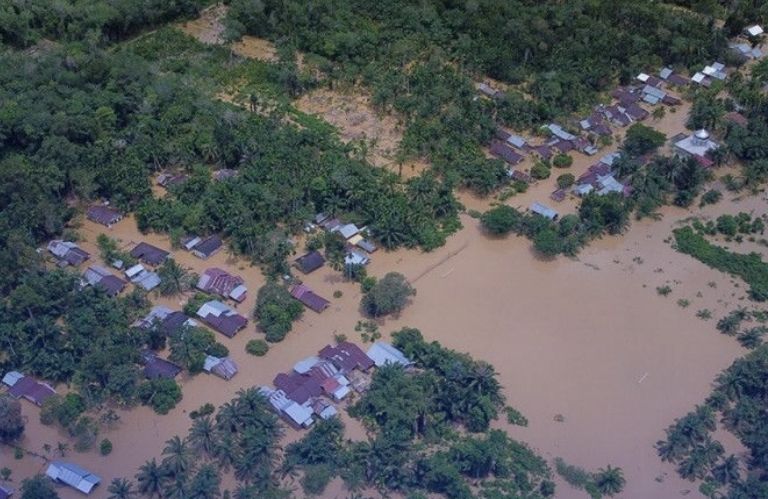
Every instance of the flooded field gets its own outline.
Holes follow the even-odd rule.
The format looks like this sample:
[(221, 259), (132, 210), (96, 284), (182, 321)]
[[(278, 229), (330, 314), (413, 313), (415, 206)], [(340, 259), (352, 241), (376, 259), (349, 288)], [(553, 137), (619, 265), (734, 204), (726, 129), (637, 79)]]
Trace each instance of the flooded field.
[[(691, 215), (685, 210), (668, 208), (662, 221), (635, 222), (626, 236), (598, 241), (576, 258), (541, 261), (531, 253), (529, 241), (519, 238), (491, 239), (481, 233), (476, 220), (463, 216), (465, 228), (435, 253), (404, 251), (375, 253), (370, 272), (379, 276), (393, 269), (405, 274), (419, 290), (413, 304), (397, 318), (382, 321), (382, 330), (387, 333), (406, 325), (420, 328), (426, 337), (494, 364), (510, 402), (531, 420), (528, 428), (501, 426), (551, 459), (559, 455), (571, 463), (593, 469), (609, 464), (623, 468), (628, 482), (624, 497), (675, 497), (697, 486), (677, 478), (673, 467), (660, 462), (652, 445), (663, 436), (663, 429), (705, 397), (714, 376), (744, 352), (734, 339), (717, 334), (713, 322), (697, 318), (694, 311), (708, 307), (716, 319), (742, 302), (745, 286), (674, 251), (665, 240), (678, 220)], [(343, 333), (353, 340), (361, 340), (352, 328), (359, 319), (359, 288), (325, 267), (304, 280), (333, 305), (320, 316), (308, 310), (292, 332), (263, 358), (247, 356), (243, 347), (249, 339), (261, 337), (252, 324), (231, 340), (218, 335), (240, 367), (240, 373), (229, 382), (203, 374), (192, 378), (182, 375), (184, 399), (168, 416), (157, 416), (146, 406), (119, 412), (121, 422), (101, 435), (112, 440), (115, 449), (109, 457), (71, 452), (68, 457), (102, 475), (106, 482), (117, 476), (131, 476), (146, 459), (161, 454), (164, 440), (187, 431), (190, 421), (187, 414), (208, 401), (218, 405), (232, 398), (239, 388), (269, 384), (276, 373), (332, 341), (334, 333)], [(258, 288), (265, 280), (258, 269), (221, 252), (204, 262), (183, 251), (174, 251), (174, 258), (199, 273), (209, 266), (225, 267), (247, 279), (249, 298), (237, 308), (250, 315)], [(170, 250), (167, 237), (139, 234), (130, 217), (110, 230), (85, 221), (79, 232), (87, 239), (82, 245), (94, 255), (98, 254), (94, 241), (99, 232), (106, 232), (126, 247), (143, 240)], [(23, 448), (45, 455), (44, 444), (54, 447), (67, 437), (56, 429), (39, 425), (37, 408), (22, 402), (28, 425)], [(44, 460), (29, 456), (19, 462), (13, 459), (11, 449), (4, 448), (0, 456), (21, 478), (44, 468)], [(705, 214), (766, 209), (764, 199), (752, 198), (709, 208)], [(356, 423), (348, 426), (349, 438), (365, 438), (363, 429)], [(584, 496), (561, 483), (559, 497)], [(673, 290), (669, 297), (659, 296), (654, 288), (668, 283)], [(326, 497), (347, 497), (340, 486), (329, 491)], [(179, 309), (181, 297), (157, 301)], [(688, 298), (692, 304), (684, 310), (676, 304), (676, 298)], [(62, 489), (62, 498), (79, 497), (75, 493)], [(344, 292), (340, 299), (331, 299), (335, 289)], [(105, 486), (94, 497), (106, 497)], [(289, 429), (287, 440), (299, 437)]]

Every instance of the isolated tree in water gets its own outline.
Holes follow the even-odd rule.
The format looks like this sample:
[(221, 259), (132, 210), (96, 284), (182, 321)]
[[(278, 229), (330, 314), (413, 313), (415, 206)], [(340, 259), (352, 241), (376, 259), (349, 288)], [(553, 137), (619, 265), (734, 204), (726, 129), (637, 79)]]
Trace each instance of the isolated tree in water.
[(621, 492), (622, 491), (626, 481), (624, 477), (621, 468), (613, 467), (609, 465), (605, 468), (600, 470), (595, 476), (595, 484), (600, 492), (608, 496), (612, 496)]
[(394, 272), (390, 272), (374, 285), (372, 289), (362, 298), (361, 304), (364, 310), (372, 316), (376, 317), (388, 314), (402, 310), (408, 302), (410, 297), (416, 294), (416, 290), (408, 282), (403, 274)]
[(24, 431), (24, 420), (21, 411), (21, 406), (19, 401), (14, 399), (9, 396), (0, 396), (0, 441), (7, 442), (11, 442), (20, 438)]
[(21, 499), (59, 499), (59, 496), (56, 492), (53, 487), (52, 481), (43, 475), (37, 475), (31, 478), (26, 479), (22, 482), (21, 491)]

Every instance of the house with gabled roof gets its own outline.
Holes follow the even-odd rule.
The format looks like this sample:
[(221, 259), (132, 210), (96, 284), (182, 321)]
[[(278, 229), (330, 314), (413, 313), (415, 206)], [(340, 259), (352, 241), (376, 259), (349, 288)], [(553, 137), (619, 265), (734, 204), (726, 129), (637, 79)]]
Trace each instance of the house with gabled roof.
[(86, 212), (86, 217), (93, 222), (109, 227), (122, 220), (123, 216), (118, 210), (105, 205), (95, 205), (88, 208)]
[(557, 219), (558, 215), (557, 211), (543, 204), (538, 202), (534, 202), (530, 207), (530, 212), (537, 214), (546, 218), (553, 221)]
[(291, 296), (302, 303), (304, 305), (314, 311), (320, 313), (330, 306), (330, 302), (315, 293), (307, 286), (303, 284), (297, 284), (292, 287), (290, 291)]
[(235, 362), (229, 357), (220, 358), (211, 355), (207, 355), (205, 360), (203, 369), (204, 371), (215, 375), (225, 380), (229, 380), (235, 376), (238, 372), (238, 368)]
[(118, 295), (124, 289), (127, 284), (127, 282), (119, 278), (103, 267), (92, 265), (84, 272), (83, 279), (85, 285), (90, 285), (103, 290), (108, 296), (113, 297)]
[(205, 260), (218, 252), (222, 247), (223, 243), (221, 239), (218, 235), (213, 235), (196, 244), (191, 251), (193, 255)]
[(206, 325), (230, 338), (234, 336), (248, 324), (248, 319), (240, 315), (236, 311), (220, 301), (212, 300), (203, 304), (198, 310), (196, 314)]
[(55, 390), (49, 384), (38, 381), (17, 371), (7, 372), (2, 379), (3, 384), (8, 385), (8, 394), (17, 399), (22, 398), (38, 406), (42, 406), (45, 401), (56, 394)]
[(516, 165), (525, 159), (507, 144), (499, 141), (493, 141), (490, 147), (490, 153), (511, 165)]
[(321, 254), (317, 251), (311, 251), (299, 257), (295, 261), (296, 266), (303, 274), (308, 274), (324, 266), (325, 260)]
[(226, 271), (216, 267), (206, 269), (200, 277), (196, 285), (197, 289), (205, 292), (217, 294), (225, 298), (230, 298), (237, 302), (242, 302), (246, 298), (247, 290), (244, 280), (239, 276), (231, 275)]
[(130, 251), (130, 255), (146, 264), (154, 266), (161, 265), (170, 254), (169, 252), (145, 242), (141, 242)]
[(374, 362), (356, 345), (347, 341), (343, 341), (335, 345), (328, 345), (319, 351), (318, 356), (322, 359), (331, 361), (339, 370), (343, 374), (357, 369), (363, 371), (367, 371), (374, 366)]
[(101, 482), (101, 478), (87, 470), (75, 464), (61, 461), (52, 461), (49, 465), (45, 473), (51, 479), (69, 486), (85, 494), (90, 494), (95, 487)]
[(90, 254), (79, 247), (76, 243), (62, 240), (53, 240), (46, 245), (48, 250), (56, 258), (59, 266), (65, 266), (69, 265), (76, 266), (80, 265), (90, 258)]

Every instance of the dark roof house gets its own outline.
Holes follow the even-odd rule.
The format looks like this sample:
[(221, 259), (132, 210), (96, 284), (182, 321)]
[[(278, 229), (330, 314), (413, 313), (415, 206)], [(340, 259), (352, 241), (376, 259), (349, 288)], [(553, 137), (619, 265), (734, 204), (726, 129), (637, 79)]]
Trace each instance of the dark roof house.
[(369, 357), (356, 345), (350, 342), (344, 341), (334, 346), (328, 345), (319, 351), (318, 355), (321, 359), (330, 360), (342, 373), (346, 373), (358, 369), (366, 371), (374, 365), (374, 361)]
[(326, 309), (330, 304), (330, 302), (316, 294), (308, 287), (302, 284), (294, 285), (290, 292), (293, 297), (309, 308), (318, 313), (320, 313)]
[(308, 274), (318, 269), (324, 265), (325, 260), (321, 254), (317, 251), (311, 251), (297, 258), (295, 262), (297, 267), (305, 274)]
[(89, 208), (86, 213), (87, 218), (96, 223), (104, 225), (108, 227), (120, 221), (123, 217), (120, 212), (110, 207), (102, 205), (96, 205)]
[(56, 394), (55, 390), (48, 384), (38, 381), (31, 377), (21, 375), (21, 377), (16, 377), (12, 385), (9, 385), (8, 394), (15, 398), (23, 398), (36, 405), (41, 406), (49, 398)]
[(247, 290), (244, 284), (244, 280), (239, 276), (235, 276), (222, 269), (214, 267), (207, 269), (200, 277), (196, 285), (197, 288), (203, 291), (215, 293), (225, 298), (231, 298), (238, 302), (242, 302), (246, 296)]
[(170, 361), (157, 356), (157, 355), (150, 351), (146, 351), (142, 353), (142, 359), (144, 363), (144, 369), (143, 371), (146, 378), (151, 380), (158, 379), (173, 379), (181, 372), (182, 368), (176, 364)]
[(508, 145), (504, 143), (498, 141), (494, 141), (491, 145), (490, 150), (491, 154), (505, 161), (511, 165), (515, 165), (521, 162), (524, 158)]
[(213, 235), (200, 242), (192, 249), (192, 253), (199, 258), (204, 259), (208, 258), (220, 250), (223, 244), (221, 239), (218, 235)]
[(215, 300), (207, 302), (200, 307), (197, 312), (197, 316), (205, 323), (215, 330), (231, 338), (248, 324), (248, 319), (240, 315), (231, 308), (225, 304)]
[(280, 373), (274, 378), (273, 383), (276, 388), (285, 392), (287, 398), (299, 404), (304, 404), (311, 398), (320, 396), (322, 393), (322, 386), (312, 377), (293, 372), (289, 374)]
[(47, 247), (48, 251), (54, 255), (58, 261), (60, 266), (72, 265), (73, 266), (78, 266), (90, 258), (90, 254), (79, 247), (76, 243), (62, 240), (52, 240)]
[(130, 251), (130, 255), (150, 265), (159, 265), (169, 256), (169, 252), (168, 252), (145, 242), (141, 242)]

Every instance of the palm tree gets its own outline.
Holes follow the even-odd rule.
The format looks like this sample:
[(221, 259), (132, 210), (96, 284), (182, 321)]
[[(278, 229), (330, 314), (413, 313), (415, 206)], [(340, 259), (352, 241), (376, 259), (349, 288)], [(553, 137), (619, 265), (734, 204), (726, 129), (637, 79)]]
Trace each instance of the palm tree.
[(162, 466), (158, 465), (154, 458), (140, 467), (139, 472), (135, 475), (138, 482), (138, 492), (151, 498), (155, 496), (161, 497), (162, 487), (164, 481), (166, 477), (166, 473)]
[(127, 499), (135, 497), (136, 493), (133, 489), (133, 483), (124, 478), (114, 478), (110, 484), (107, 490), (109, 493), (108, 499)]
[(621, 468), (615, 467), (608, 465), (605, 469), (601, 468), (595, 476), (595, 484), (600, 492), (608, 496), (612, 496), (621, 492), (626, 482)]
[(190, 430), (188, 439), (191, 447), (195, 450), (203, 453), (208, 457), (212, 456), (216, 443), (215, 426), (211, 416), (205, 416), (195, 419)]
[(712, 474), (716, 481), (722, 485), (735, 484), (740, 480), (740, 468), (738, 458), (732, 454), (723, 460), (723, 462), (715, 466), (712, 470)]
[(162, 466), (169, 471), (170, 474), (175, 477), (183, 474), (192, 468), (192, 464), (191, 457), (186, 440), (182, 440), (179, 436), (175, 436), (166, 442), (166, 446), (163, 451), (164, 458), (162, 462)]
[(200, 467), (188, 488), (188, 499), (215, 499), (220, 497), (220, 484), (221, 480), (215, 467), (209, 463)]

